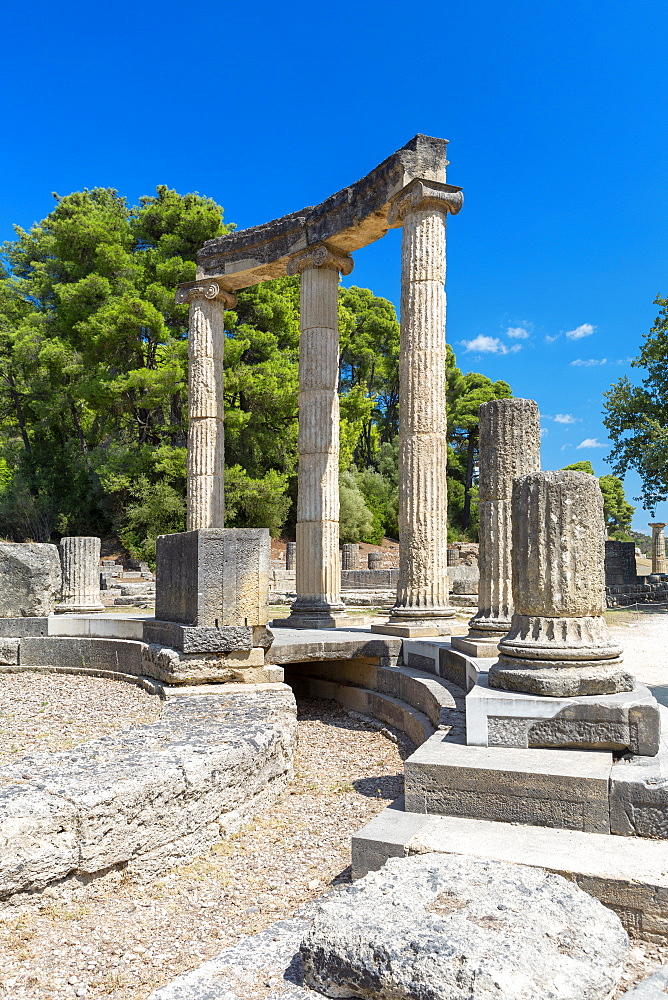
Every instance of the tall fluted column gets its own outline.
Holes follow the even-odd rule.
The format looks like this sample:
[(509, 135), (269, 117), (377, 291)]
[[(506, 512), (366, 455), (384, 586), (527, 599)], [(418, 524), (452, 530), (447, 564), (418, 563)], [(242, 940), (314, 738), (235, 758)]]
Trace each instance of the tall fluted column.
[(223, 372), (224, 338), (224, 310), (236, 305), (236, 296), (222, 289), (217, 281), (204, 280), (180, 286), (175, 297), (178, 303), (190, 302), (188, 394), (189, 418), (187, 460), (187, 530), (224, 527), (224, 422)]
[(339, 365), (338, 302), (339, 273), (350, 274), (354, 265), (351, 258), (321, 244), (296, 254), (290, 261), (287, 272), (301, 275), (300, 314), (298, 488), (296, 539), (296, 598), (288, 618), (274, 623), (290, 627), (331, 628), (344, 620), (345, 609), (340, 596), (339, 515), (339, 410), (338, 387)]
[(62, 537), (59, 546), (62, 569), (62, 599), (55, 609), (56, 613), (87, 613), (103, 611), (104, 607), (100, 600), (100, 541), (99, 537), (77, 536)]
[(532, 400), (510, 398), (489, 401), (479, 406), (479, 609), (469, 622), (470, 632), (466, 637), (452, 637), (452, 648), (477, 656), (497, 656), (497, 642), (510, 630), (513, 611), (511, 556), (511, 500), (514, 477), (540, 471), (540, 418), (537, 403)]
[(553, 697), (605, 694), (634, 690), (634, 676), (622, 666), (621, 649), (611, 641), (603, 614), (605, 607), (605, 580), (604, 567), (605, 531), (602, 494), (596, 478), (584, 472), (565, 471), (529, 474), (514, 480), (512, 498), (512, 571), (514, 611), (510, 632), (499, 642), (499, 659), (489, 671), (490, 687)]
[(460, 189), (439, 182), (417, 180), (410, 183), (394, 200), (389, 217), (390, 225), (402, 224), (402, 277), (399, 373), (399, 504), (398, 515), (400, 550), (397, 597), (388, 626), (378, 626), (378, 630), (398, 630), (400, 634), (437, 634), (448, 631), (455, 609), (449, 606), (447, 567), (447, 493), (445, 291), (445, 237), (447, 212), (458, 213), (463, 200)]
[(648, 525), (652, 528), (652, 573), (659, 574), (664, 574), (668, 573), (668, 562), (666, 558), (664, 529), (667, 525), (664, 523), (652, 523)]

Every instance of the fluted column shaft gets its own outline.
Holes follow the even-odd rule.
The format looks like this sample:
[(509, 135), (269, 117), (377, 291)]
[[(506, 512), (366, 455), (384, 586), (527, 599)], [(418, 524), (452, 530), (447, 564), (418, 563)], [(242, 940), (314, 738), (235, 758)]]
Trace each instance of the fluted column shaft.
[(77, 612), (82, 613), (102, 611), (104, 607), (100, 600), (100, 538), (92, 536), (68, 536), (62, 538), (59, 545), (62, 569), (62, 599), (55, 611), (60, 612)]
[(596, 478), (586, 473), (565, 471), (524, 475), (514, 480), (512, 498), (512, 571), (514, 611), (510, 631), (499, 643), (499, 660), (488, 673), (491, 687), (555, 697), (604, 694), (633, 689), (634, 678), (621, 664), (621, 649), (611, 641), (603, 614), (605, 606), (605, 580), (604, 567), (605, 533), (602, 495)]
[(320, 245), (294, 256), (288, 266), (288, 273), (301, 275), (300, 310), (298, 489), (296, 538), (296, 600), (291, 607), (294, 615), (321, 617), (345, 610), (340, 595), (339, 516), (339, 408), (338, 387), (339, 365), (338, 302), (339, 272), (350, 273), (353, 265), (352, 259)]
[(236, 296), (222, 289), (214, 280), (182, 286), (177, 293), (177, 302), (190, 302), (189, 331), (188, 410), (187, 489), (187, 530), (224, 527), (224, 401), (223, 392), (224, 310), (236, 305)]
[(397, 599), (391, 613), (391, 623), (429, 624), (454, 616), (454, 609), (449, 607), (447, 567), (447, 493), (445, 293), (445, 237), (447, 213), (458, 211), (461, 204), (461, 191), (447, 185), (419, 181), (411, 183), (397, 198), (390, 212), (390, 221), (402, 223), (402, 279), (399, 378), (399, 501), (398, 516), (400, 548)]
[(649, 525), (652, 529), (652, 573), (665, 574), (668, 572), (668, 562), (666, 558), (664, 529), (667, 525), (664, 523), (654, 523)]
[(511, 521), (511, 502), (514, 477), (540, 471), (540, 418), (537, 404), (531, 400), (510, 398), (485, 402), (479, 408), (479, 610), (469, 623), (470, 629), (494, 643), (510, 629), (513, 612), (511, 553), (512, 544)]

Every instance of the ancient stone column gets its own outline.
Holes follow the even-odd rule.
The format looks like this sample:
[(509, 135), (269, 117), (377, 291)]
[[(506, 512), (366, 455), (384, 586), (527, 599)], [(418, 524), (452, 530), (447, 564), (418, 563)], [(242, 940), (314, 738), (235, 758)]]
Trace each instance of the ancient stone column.
[(367, 560), (368, 569), (373, 570), (382, 569), (383, 560), (383, 556), (381, 552), (369, 552)]
[(178, 303), (190, 302), (188, 392), (189, 419), (187, 459), (187, 530), (224, 527), (224, 409), (223, 388), (224, 310), (236, 305), (236, 296), (220, 287), (217, 281), (204, 280), (180, 286), (175, 297)]
[(394, 200), (388, 217), (391, 225), (402, 224), (402, 277), (399, 376), (399, 536), (400, 546), (397, 596), (388, 626), (378, 626), (374, 629), (408, 635), (448, 633), (455, 610), (449, 605), (447, 567), (447, 450), (446, 437), (445, 246), (446, 214), (458, 212), (463, 201), (460, 189), (439, 182), (415, 180), (405, 187)]
[(100, 541), (99, 537), (70, 536), (61, 538), (59, 546), (62, 569), (62, 599), (55, 609), (56, 613), (87, 613), (103, 611), (104, 607), (100, 600)]
[(664, 523), (652, 523), (648, 525), (652, 528), (652, 573), (663, 574), (668, 573), (668, 562), (666, 558), (664, 529), (667, 525)]
[(300, 316), (298, 482), (296, 541), (296, 598), (289, 617), (275, 622), (287, 627), (330, 628), (345, 620), (345, 609), (340, 596), (339, 519), (339, 407), (338, 390), (339, 360), (338, 307), (339, 273), (350, 274), (354, 265), (351, 258), (320, 244), (297, 254), (289, 261), (287, 272), (301, 275)]
[(490, 401), (479, 406), (479, 599), (478, 610), (469, 623), (469, 634), (464, 637), (452, 637), (452, 647), (474, 656), (497, 656), (497, 643), (510, 629), (513, 610), (511, 556), (512, 541), (511, 524), (511, 500), (514, 477), (540, 471), (540, 418), (537, 403), (531, 400), (510, 398)]
[(499, 642), (499, 661), (489, 670), (490, 687), (553, 697), (607, 694), (634, 689), (634, 676), (622, 666), (621, 648), (611, 641), (603, 615), (605, 604), (604, 550), (605, 536), (602, 495), (596, 477), (581, 472), (565, 471), (527, 474), (514, 480), (512, 496), (512, 572), (514, 612), (510, 632)]
[(341, 566), (342, 570), (358, 570), (360, 553), (359, 544), (355, 543), (345, 543), (341, 549)]
[(286, 547), (286, 570), (294, 570), (296, 562), (296, 542), (287, 542)]

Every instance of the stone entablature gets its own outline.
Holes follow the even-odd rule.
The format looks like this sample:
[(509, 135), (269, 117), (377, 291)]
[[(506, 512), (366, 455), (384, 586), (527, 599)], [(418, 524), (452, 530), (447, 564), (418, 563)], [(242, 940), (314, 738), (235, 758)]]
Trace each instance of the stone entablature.
[(305, 208), (265, 224), (229, 234), (207, 242), (198, 253), (198, 269), (201, 277), (222, 276), (227, 288), (234, 290), (285, 275), (290, 256), (324, 241), (334, 250), (347, 255), (383, 237), (389, 229), (402, 224), (398, 218), (388, 219), (392, 200), (413, 181), (434, 182), (441, 195), (450, 197), (453, 206), (448, 211), (458, 211), (464, 198), (459, 187), (443, 184), (447, 140), (417, 134), (410, 142), (389, 157), (362, 179), (334, 194), (319, 205)]

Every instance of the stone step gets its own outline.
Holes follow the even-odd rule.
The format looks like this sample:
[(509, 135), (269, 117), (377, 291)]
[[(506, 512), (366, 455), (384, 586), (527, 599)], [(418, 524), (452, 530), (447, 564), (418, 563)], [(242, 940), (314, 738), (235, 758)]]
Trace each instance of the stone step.
[(583, 889), (617, 912), (630, 935), (664, 944), (668, 939), (668, 842), (619, 837), (597, 833), (502, 823), (489, 820), (447, 816), (432, 816), (403, 811), (403, 802), (398, 800), (373, 819), (352, 838), (352, 877), (358, 878), (373, 870), (378, 870), (389, 858), (432, 852), (458, 854), (533, 866), (558, 873), (576, 882)]
[(613, 761), (611, 752), (467, 746), (463, 742), (454, 742), (456, 737), (437, 732), (404, 762), (406, 809), (412, 812), (466, 817), (601, 833), (610, 833), (609, 802), (609, 784)]

